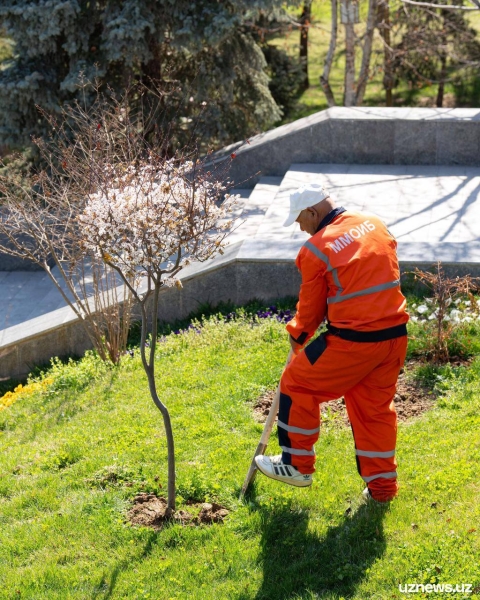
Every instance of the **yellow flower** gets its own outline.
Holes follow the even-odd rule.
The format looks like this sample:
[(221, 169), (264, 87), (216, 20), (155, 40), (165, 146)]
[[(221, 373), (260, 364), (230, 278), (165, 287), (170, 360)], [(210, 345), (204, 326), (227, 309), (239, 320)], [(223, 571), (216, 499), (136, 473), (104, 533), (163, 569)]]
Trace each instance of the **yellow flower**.
[(31, 395), (37, 391), (44, 391), (52, 384), (54, 380), (51, 376), (39, 382), (33, 382), (26, 385), (19, 384), (19, 385), (15, 387), (13, 392), (9, 391), (4, 394), (0, 399), (0, 410), (10, 406), (20, 398)]

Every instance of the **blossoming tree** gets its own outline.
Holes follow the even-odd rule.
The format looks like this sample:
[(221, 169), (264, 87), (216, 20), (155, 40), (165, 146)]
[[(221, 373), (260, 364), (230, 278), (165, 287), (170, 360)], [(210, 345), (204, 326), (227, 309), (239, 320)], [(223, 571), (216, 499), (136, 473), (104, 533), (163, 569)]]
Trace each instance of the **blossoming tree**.
[[(48, 262), (52, 255), (73, 294), (76, 288), (68, 277), (86, 263), (99, 266), (115, 274), (112, 287), (122, 282), (128, 292), (124, 298), (138, 302), (141, 319), (141, 358), (148, 380), (151, 397), (163, 416), (168, 446), (168, 513), (175, 511), (175, 470), (174, 439), (168, 409), (158, 396), (155, 375), (155, 358), (159, 297), (163, 288), (179, 284), (178, 272), (192, 261), (205, 261), (222, 252), (225, 238), (232, 224), (227, 218), (237, 198), (227, 193), (229, 160), (213, 165), (209, 156), (200, 159), (194, 141), (185, 148), (173, 150), (167, 127), (161, 130), (154, 125), (175, 84), (173, 81), (168, 90), (158, 90), (157, 102), (150, 104), (149, 110), (133, 109), (131, 99), (146, 93), (142, 83), (129, 87), (118, 100), (110, 90), (104, 95), (96, 88), (96, 102), (87, 108), (79, 103), (65, 108), (61, 124), (47, 115), (52, 131), (50, 141), (37, 140), (37, 146), (46, 168), (29, 182), (0, 181), (0, 191), (8, 201), (6, 213), (0, 212), (0, 234), (7, 236), (10, 246), (4, 245), (5, 251), (35, 261), (51, 275)], [(71, 304), (81, 318), (88, 316), (101, 351), (104, 332), (101, 315), (89, 309), (89, 298), (77, 295)], [(112, 303), (109, 295), (107, 302), (110, 311)]]
[(204, 261), (221, 252), (225, 237), (232, 223), (225, 218), (237, 197), (225, 195), (227, 183), (215, 179), (198, 160), (187, 160), (180, 155), (167, 160), (152, 153), (134, 165), (105, 165), (110, 186), (100, 188), (88, 196), (85, 207), (78, 219), (84, 232), (83, 241), (85, 251), (94, 253), (117, 271), (138, 303), (141, 314), (141, 358), (148, 380), (151, 397), (163, 416), (168, 446), (168, 496), (167, 509), (170, 514), (175, 510), (175, 466), (174, 439), (169, 411), (158, 395), (155, 377), (155, 351), (157, 343), (157, 325), (159, 298), (162, 288), (181, 284), (177, 278), (178, 272), (192, 261)]

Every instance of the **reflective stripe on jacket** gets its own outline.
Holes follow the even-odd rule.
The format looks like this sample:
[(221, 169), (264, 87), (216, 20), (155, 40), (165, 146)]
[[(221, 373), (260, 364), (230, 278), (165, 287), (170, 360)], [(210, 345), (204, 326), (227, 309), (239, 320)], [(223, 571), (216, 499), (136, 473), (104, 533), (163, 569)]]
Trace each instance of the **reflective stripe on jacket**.
[(400, 275), (396, 250), (397, 244), (383, 222), (377, 217), (369, 214), (346, 211), (338, 215), (326, 226), (315, 234), (302, 246), (296, 260), (302, 279), (296, 316), (287, 326), (287, 330), (298, 343), (303, 344), (312, 336), (326, 316), (332, 327), (362, 331), (376, 331), (407, 323), (406, 302), (400, 288)]

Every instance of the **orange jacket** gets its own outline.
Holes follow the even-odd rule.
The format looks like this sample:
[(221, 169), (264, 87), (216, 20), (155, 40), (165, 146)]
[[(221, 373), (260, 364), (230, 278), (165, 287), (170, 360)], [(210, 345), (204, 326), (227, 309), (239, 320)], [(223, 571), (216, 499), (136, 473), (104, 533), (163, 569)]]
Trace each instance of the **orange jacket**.
[(400, 277), (395, 240), (381, 220), (373, 215), (348, 211), (336, 215), (331, 222), (316, 233), (302, 246), (296, 260), (302, 279), (296, 316), (286, 327), (294, 340), (303, 345), (314, 333), (325, 317), (331, 325), (337, 328), (367, 332), (381, 330), (404, 324), (408, 321), (405, 299), (400, 289)]

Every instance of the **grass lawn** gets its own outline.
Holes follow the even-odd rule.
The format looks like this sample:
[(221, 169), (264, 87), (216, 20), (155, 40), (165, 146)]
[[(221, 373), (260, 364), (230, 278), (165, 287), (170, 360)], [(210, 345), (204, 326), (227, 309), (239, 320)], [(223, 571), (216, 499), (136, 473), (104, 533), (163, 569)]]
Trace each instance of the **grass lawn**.
[[(93, 355), (66, 366), (56, 365), (50, 373), (54, 382), (0, 412), (0, 598), (46, 600), (123, 598), (134, 599), (279, 599), (402, 598), (398, 585), (438, 583), (471, 584), (478, 590), (473, 594), (425, 593), (428, 598), (480, 598), (480, 477), (480, 360), (437, 381), (443, 393), (435, 408), (414, 421), (399, 425), (398, 454), (401, 494), (388, 509), (372, 507), (359, 500), (363, 485), (356, 471), (351, 430), (327, 421), (317, 446), (317, 471), (312, 488), (301, 491), (258, 476), (248, 501), (239, 503), (238, 494), (263, 426), (252, 418), (252, 404), (257, 397), (277, 384), (288, 351), (284, 325), (273, 319), (240, 319), (228, 322), (208, 321), (200, 331), (168, 336), (158, 349), (158, 370), (161, 394), (171, 412), (176, 439), (178, 507), (192, 511), (189, 501), (217, 501), (231, 511), (224, 524), (193, 526), (170, 525), (158, 532), (126, 523), (126, 512), (139, 491), (162, 494), (166, 486), (166, 445), (159, 413), (150, 399), (138, 355), (127, 357), (119, 369), (104, 368)], [(268, 450), (279, 451), (274, 435)]]

